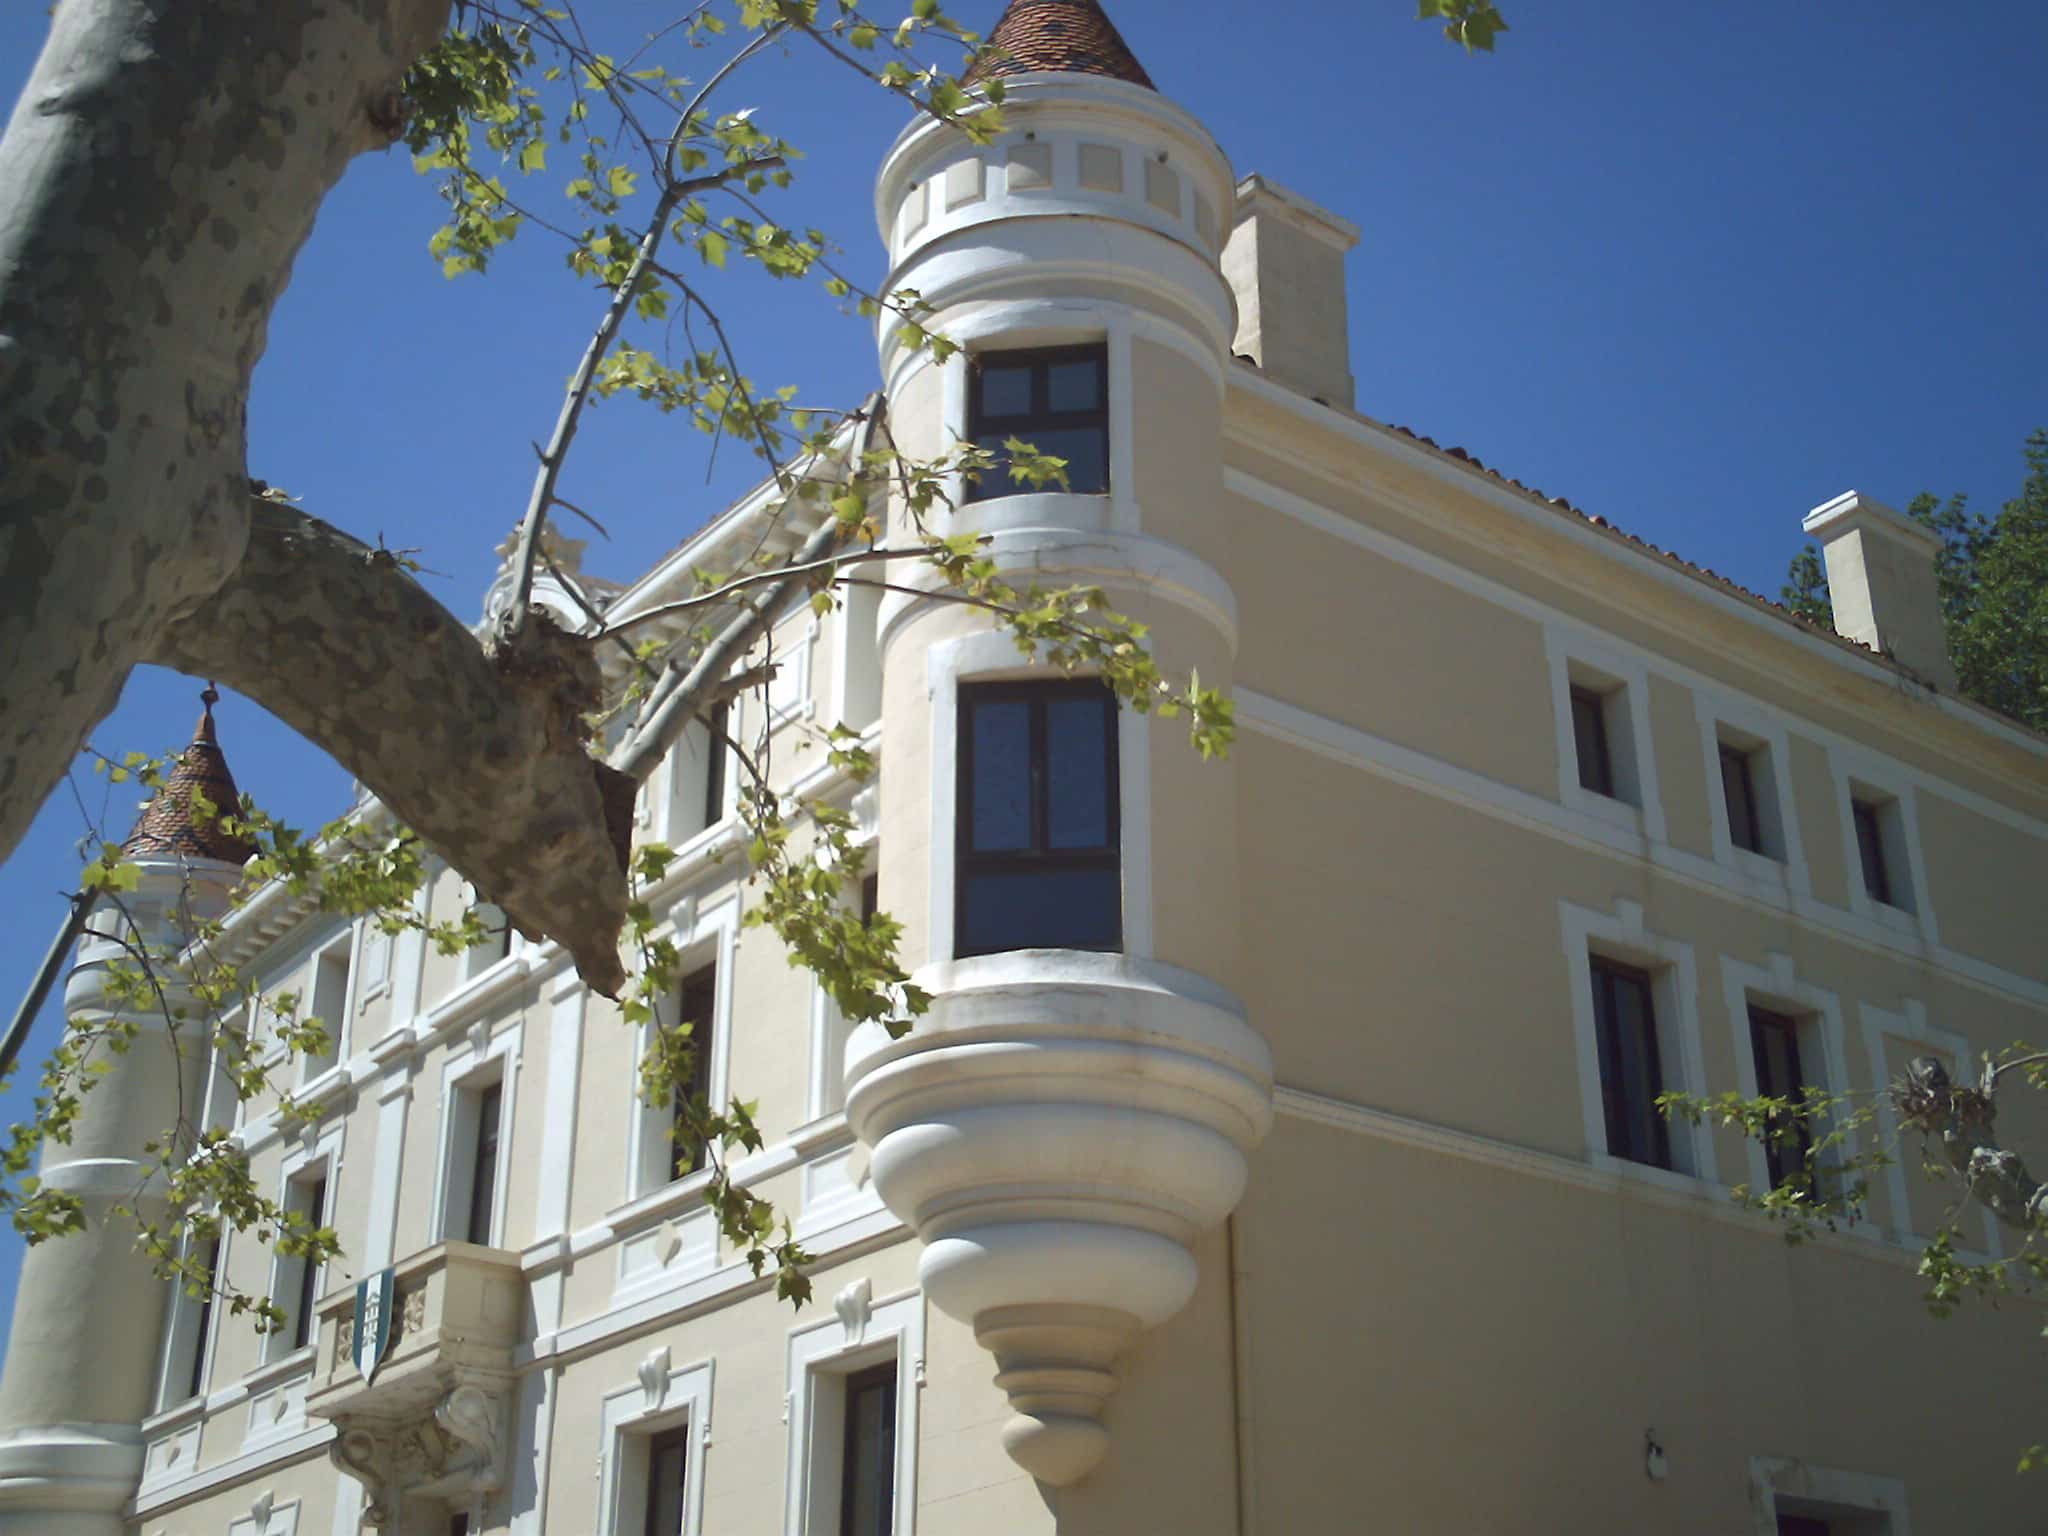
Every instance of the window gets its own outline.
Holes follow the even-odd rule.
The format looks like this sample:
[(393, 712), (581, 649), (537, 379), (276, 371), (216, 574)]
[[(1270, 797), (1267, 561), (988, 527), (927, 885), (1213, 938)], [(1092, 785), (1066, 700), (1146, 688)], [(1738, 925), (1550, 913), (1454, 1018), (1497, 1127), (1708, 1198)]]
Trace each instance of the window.
[(441, 1227), (442, 1239), (465, 1241), (488, 1247), (498, 1243), (497, 1216), (503, 1178), (504, 1132), (507, 1110), (503, 1058), (492, 1058), (483, 1068), (455, 1085), (448, 1095), (446, 1141), (447, 1175), (444, 1187)]
[(1730, 841), (1735, 847), (1767, 856), (1762, 813), (1759, 801), (1755, 760), (1757, 752), (1723, 741), (1718, 748)]
[(1009, 495), (1025, 489), (1010, 476), (1004, 457), (1004, 442), (1014, 437), (1066, 462), (1067, 491), (1085, 494), (1103, 494), (1109, 489), (1109, 473), (1106, 348), (1099, 346), (985, 354), (973, 360), (971, 371), (969, 436), (976, 446), (995, 452), (999, 463), (965, 491), (970, 501)]
[(845, 1415), (839, 1510), (839, 1536), (888, 1536), (893, 1528), (897, 1375), (894, 1360), (850, 1375), (845, 1382)]
[(1830, 1536), (1832, 1528), (1828, 1520), (1810, 1516), (1781, 1513), (1776, 1516), (1776, 1527), (1778, 1536)]
[(302, 1018), (317, 1018), (325, 1030), (325, 1049), (303, 1053), (300, 1062), (301, 1082), (317, 1076), (337, 1059), (347, 1014), (350, 975), (348, 938), (344, 937), (317, 953), (313, 960), (310, 980), (301, 1014)]
[(678, 1002), (678, 1024), (688, 1024), (694, 1052), (689, 1079), (676, 1085), (671, 1111), (668, 1156), (668, 1180), (673, 1181), (686, 1177), (703, 1166), (705, 1150), (702, 1142), (686, 1134), (685, 1107), (703, 1093), (714, 1028), (717, 974), (715, 964), (701, 968), (683, 981)]
[(192, 1334), (191, 1359), (185, 1394), (187, 1399), (199, 1396), (202, 1389), (214, 1307), (216, 1280), (220, 1246), (219, 1239), (215, 1238), (208, 1242), (201, 1267), (205, 1276), (205, 1289), (197, 1301), (197, 1315)]
[(511, 953), (512, 928), (506, 915), (496, 904), (480, 902), (473, 908), (476, 918), (488, 933), (483, 942), (465, 951), (462, 962), (464, 979), (475, 979)]
[[(1747, 1009), (1758, 1095), (1799, 1101), (1808, 1083), (1801, 1066), (1799, 1022), (1795, 1018), (1752, 1005)], [(1806, 1122), (1799, 1121), (1789, 1140), (1772, 1139), (1765, 1144), (1765, 1156), (1772, 1188), (1785, 1184), (1788, 1177), (1803, 1174), (1811, 1144)]]
[(969, 685), (961, 690), (956, 948), (960, 957), (1027, 948), (1118, 950), (1122, 943), (1116, 702), (1101, 683), (1084, 681)]
[(502, 1084), (494, 1081), (477, 1095), (475, 1138), (471, 1154), (473, 1168), (465, 1239), (472, 1244), (488, 1246), (491, 1240), (499, 1155)]
[(1613, 798), (1617, 797), (1613, 760), (1609, 742), (1607, 697), (1589, 687), (1574, 684), (1569, 691), (1580, 786), (1590, 792)]
[(879, 878), (877, 873), (869, 873), (863, 876), (860, 887), (860, 920), (864, 926), (872, 922), (879, 910)]
[(1851, 793), (1851, 813), (1864, 891), (1874, 903), (1909, 913), (1915, 910), (1904, 814), (1899, 800), (1853, 787)]
[(644, 1499), (645, 1516), (644, 1527), (645, 1536), (681, 1536), (684, 1526), (688, 1465), (689, 1426), (685, 1424), (651, 1437), (647, 1446), (647, 1469)]
[[(314, 1305), (318, 1298), (320, 1268), (301, 1257), (280, 1260), (279, 1303), (287, 1309), (287, 1321), (283, 1333), (293, 1351), (311, 1343), (315, 1328)], [(323, 1163), (310, 1172), (295, 1178), (287, 1187), (286, 1210), (303, 1215), (316, 1229), (324, 1224), (329, 1180)]]
[(1608, 1153), (1616, 1157), (1666, 1169), (1673, 1167), (1668, 1126), (1654, 1102), (1664, 1087), (1650, 976), (1643, 971), (1596, 955), (1591, 962), (1596, 1046), (1600, 1071)]

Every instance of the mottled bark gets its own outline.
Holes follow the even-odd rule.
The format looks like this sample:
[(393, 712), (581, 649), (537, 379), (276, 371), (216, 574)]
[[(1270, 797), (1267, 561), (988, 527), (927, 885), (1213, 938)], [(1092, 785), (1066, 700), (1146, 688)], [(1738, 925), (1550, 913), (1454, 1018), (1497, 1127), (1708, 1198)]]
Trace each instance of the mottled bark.
[(583, 716), (601, 703), (601, 679), (590, 641), (559, 631), (542, 615), (498, 651), (489, 651), (388, 555), (286, 505), (257, 499), (252, 506), (246, 553), (226, 583), (168, 629), (146, 659), (223, 681), (254, 698), (354, 772), (392, 811), (453, 863), (527, 935), (560, 941), (593, 988), (614, 996), (623, 979), (617, 945), (626, 910), (625, 865), (635, 783), (592, 759), (585, 750)]
[(1932, 1139), (1978, 1201), (2005, 1225), (2024, 1234), (2037, 1230), (2048, 1207), (2048, 1187), (2032, 1175), (2021, 1156), (1999, 1146), (1995, 1133), (1997, 1068), (1987, 1065), (1980, 1087), (1956, 1084), (1939, 1058), (1919, 1056), (1910, 1063), (1907, 1077), (1893, 1087), (1893, 1103), (1903, 1125), (1919, 1130)]
[[(11, 851), (136, 662), (152, 658), (167, 627), (207, 599), (238, 566), (249, 531), (245, 435), (246, 393), (272, 310), (323, 198), (356, 154), (390, 143), (404, 70), (444, 27), (449, 0), (62, 0), (46, 47), (0, 142), (0, 857)], [(289, 718), (277, 682), (257, 693)], [(371, 763), (350, 765), (374, 783)]]

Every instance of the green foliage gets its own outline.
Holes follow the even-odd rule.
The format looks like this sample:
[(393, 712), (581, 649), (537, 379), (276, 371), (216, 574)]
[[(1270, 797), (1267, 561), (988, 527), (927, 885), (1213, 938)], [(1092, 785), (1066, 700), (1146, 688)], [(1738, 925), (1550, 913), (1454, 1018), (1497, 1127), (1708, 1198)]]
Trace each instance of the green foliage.
[(1818, 547), (1809, 542), (1794, 556), (1788, 571), (1786, 583), (1781, 590), (1781, 601), (1797, 615), (1825, 629), (1833, 629), (1833, 610), (1824, 562)]
[(1490, 0), (1418, 0), (1418, 18), (1426, 20), (1441, 18), (1445, 21), (1444, 36), (1461, 47), (1469, 54), (1478, 51), (1492, 52), (1497, 34), (1509, 30), (1507, 22)]

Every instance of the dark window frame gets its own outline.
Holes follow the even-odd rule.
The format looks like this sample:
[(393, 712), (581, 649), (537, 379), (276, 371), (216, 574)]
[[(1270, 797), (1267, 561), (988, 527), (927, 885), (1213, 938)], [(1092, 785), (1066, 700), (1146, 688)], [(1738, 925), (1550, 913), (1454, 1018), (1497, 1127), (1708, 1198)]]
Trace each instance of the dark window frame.
[(480, 1246), (490, 1246), (491, 1241), (501, 1139), (504, 1082), (499, 1078), (475, 1087), (474, 1122), (470, 1152), (472, 1160), (469, 1183), (469, 1197), (464, 1230), (465, 1241)]
[(1731, 844), (1737, 848), (1766, 857), (1772, 857), (1765, 840), (1762, 812), (1755, 781), (1755, 759), (1763, 749), (1748, 749), (1722, 739), (1718, 744), (1723, 796)]
[(705, 1146), (701, 1141), (681, 1135), (684, 1111), (689, 1101), (706, 1088), (712, 1039), (715, 1031), (719, 967), (715, 959), (687, 974), (676, 991), (677, 1025), (687, 1022), (694, 1026), (690, 1037), (694, 1051), (690, 1079), (676, 1085), (671, 1104), (669, 1144), (666, 1159), (669, 1183), (684, 1179), (701, 1170), (705, 1164)]
[(1609, 695), (1588, 685), (1573, 683), (1569, 689), (1574, 743), (1580, 788), (1611, 799), (1619, 799), (1614, 771), (1609, 729)]
[(1852, 796), (1852, 816), (1865, 892), (1872, 900), (1889, 907), (1901, 907), (1901, 903), (1896, 900), (1886, 848), (1883, 819), (1886, 808), (1876, 802)]
[[(1762, 1097), (1786, 1098), (1798, 1103), (1809, 1083), (1801, 1056), (1801, 1022), (1799, 1017), (1752, 1003), (1746, 1007), (1757, 1094)], [(1812, 1139), (1805, 1120), (1797, 1121), (1792, 1142), (1766, 1139), (1764, 1150), (1771, 1188), (1776, 1189), (1793, 1175), (1805, 1173)], [(1773, 1036), (1782, 1044), (1778, 1054), (1767, 1047)]]
[[(643, 1523), (644, 1536), (676, 1536), (687, 1523), (691, 1428), (687, 1421), (647, 1437), (645, 1481), (642, 1491), (644, 1504)], [(664, 1455), (672, 1451), (681, 1452), (681, 1480), (675, 1491), (678, 1516), (676, 1530), (665, 1530), (658, 1523), (661, 1507), (658, 1486)]]
[[(864, 1536), (859, 1522), (861, 1493), (867, 1487), (862, 1474), (870, 1475), (881, 1498), (881, 1518), (872, 1530), (882, 1533), (893, 1530), (898, 1399), (898, 1361), (891, 1359), (846, 1375), (842, 1386), (844, 1402), (839, 1495), (839, 1536)], [(881, 1431), (874, 1446), (864, 1445), (860, 1437), (861, 1417), (857, 1409), (863, 1395), (877, 1390), (882, 1393)], [(864, 1450), (874, 1457), (872, 1467), (862, 1463)]]
[[(1658, 1034), (1654, 980), (1650, 972), (1597, 953), (1590, 957), (1596, 1046), (1608, 1153), (1617, 1158), (1675, 1171), (1668, 1122), (1655, 1105), (1655, 1096), (1666, 1089)], [(1618, 990), (1623, 987), (1639, 989), (1642, 1036), (1639, 1046), (1652, 1086), (1647, 1103), (1629, 1103), (1631, 1086), (1618, 1014)]]
[[(961, 684), (958, 709), (955, 853), (955, 958), (1038, 946), (1011, 944), (969, 947), (971, 881), (978, 874), (1086, 870), (1111, 870), (1117, 889), (1115, 933), (1103, 942), (1068, 947), (1108, 953), (1121, 952), (1124, 940), (1120, 787), (1119, 705), (1113, 692), (1096, 678), (994, 681)], [(1049, 840), (1050, 796), (1046, 733), (1046, 701), (1064, 697), (1100, 698), (1104, 710), (1105, 842), (1092, 848), (1053, 850)], [(1020, 850), (976, 851), (973, 846), (974, 792), (974, 735), (971, 711), (983, 702), (1022, 701), (1029, 705), (1029, 847)]]
[[(999, 463), (964, 489), (964, 501), (973, 502), (1029, 492), (1011, 479), (999, 445), (984, 444), (983, 438), (1016, 438), (1048, 452), (1036, 436), (1050, 431), (1100, 431), (1103, 472), (1100, 488), (1079, 488), (1069, 485), (1072, 494), (1108, 495), (1115, 471), (1110, 452), (1109, 409), (1110, 378), (1105, 341), (1075, 345), (984, 352), (969, 359), (968, 441), (983, 446), (995, 446)], [(984, 410), (984, 366), (992, 362), (1009, 369), (1027, 364), (1032, 369), (1031, 406), (1024, 414), (992, 415)], [(1050, 370), (1054, 365), (1091, 361), (1098, 367), (1097, 407), (1084, 411), (1054, 412), (1050, 406)]]
[[(313, 1309), (317, 1300), (318, 1268), (310, 1259), (302, 1256), (298, 1260), (297, 1292), (296, 1305), (292, 1321), (292, 1350), (303, 1348), (313, 1341)], [(303, 1209), (315, 1230), (324, 1224), (324, 1215), (329, 1193), (329, 1170), (323, 1165), (317, 1176), (309, 1179), (295, 1179), (294, 1183), (310, 1192)]]

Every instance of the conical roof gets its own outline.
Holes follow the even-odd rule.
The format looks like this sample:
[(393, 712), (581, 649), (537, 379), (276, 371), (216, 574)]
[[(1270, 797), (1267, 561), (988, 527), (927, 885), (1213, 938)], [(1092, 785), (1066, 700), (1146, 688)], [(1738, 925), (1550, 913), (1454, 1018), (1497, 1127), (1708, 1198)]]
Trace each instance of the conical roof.
[(220, 697), (210, 685), (201, 694), (203, 711), (191, 741), (141, 814), (122, 848), (129, 855), (210, 859), (240, 865), (258, 851), (253, 845), (224, 831), (217, 816), (200, 820), (193, 812), (193, 790), (197, 790), (224, 815), (239, 807), (239, 792), (217, 738), (211, 707)]
[(1097, 0), (1011, 0), (989, 36), (989, 52), (962, 78), (968, 83), (990, 77), (1042, 71), (1087, 73), (1121, 80), (1151, 89), (1157, 89)]

